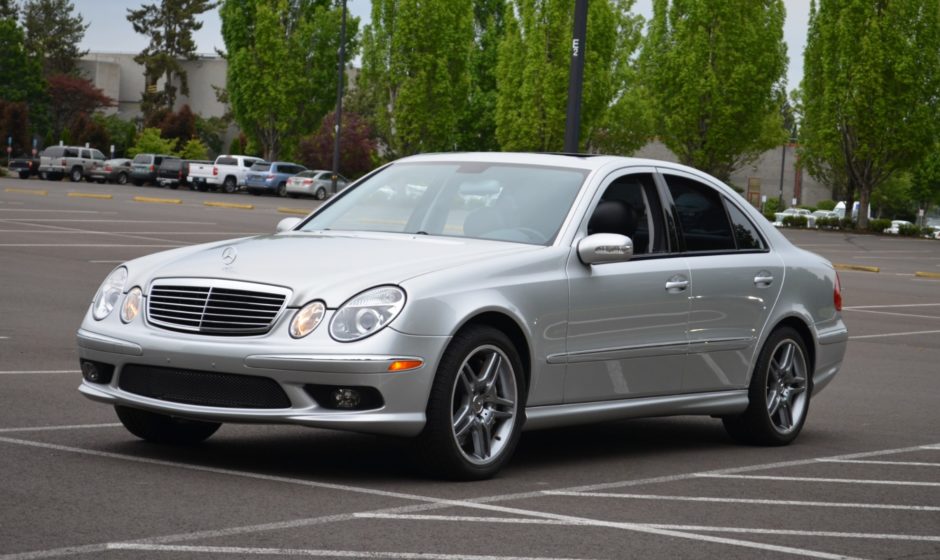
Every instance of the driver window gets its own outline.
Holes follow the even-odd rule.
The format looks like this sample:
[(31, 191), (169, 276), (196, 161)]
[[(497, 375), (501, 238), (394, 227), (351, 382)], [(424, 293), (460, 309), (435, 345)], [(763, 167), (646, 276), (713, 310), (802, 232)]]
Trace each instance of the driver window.
[(618, 178), (606, 188), (588, 223), (588, 234), (603, 233), (613, 233), (628, 236), (633, 242), (635, 255), (667, 252), (663, 215), (652, 174), (629, 174)]

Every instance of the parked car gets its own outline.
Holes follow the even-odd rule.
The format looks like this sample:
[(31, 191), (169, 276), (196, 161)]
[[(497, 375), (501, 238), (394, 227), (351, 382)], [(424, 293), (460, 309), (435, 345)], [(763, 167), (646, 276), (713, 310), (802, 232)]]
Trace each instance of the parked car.
[(187, 167), (188, 169), (186, 179), (193, 189), (197, 191), (208, 190), (208, 186), (207, 179), (213, 176), (213, 172), (214, 162), (203, 160), (190, 160)]
[(164, 158), (157, 171), (157, 181), (160, 186), (175, 189), (182, 185), (188, 185), (187, 179), (188, 175), (188, 161), (177, 158), (169, 158)]
[(32, 176), (38, 176), (39, 172), (40, 162), (40, 158), (20, 157), (12, 160), (10, 163), (8, 168), (10, 172), (16, 174), (22, 179), (27, 179)]
[(124, 185), (129, 181), (130, 175), (132, 170), (131, 165), (131, 160), (126, 158), (117, 158), (115, 159), (107, 160), (100, 166), (93, 168), (86, 172), (86, 180), (101, 183), (108, 182)]
[(256, 163), (265, 161), (256, 157), (236, 155), (220, 155), (215, 160), (212, 171), (212, 175), (205, 178), (207, 186), (216, 190), (221, 190), (227, 193), (234, 193), (245, 184), (246, 177), (249, 169)]
[(287, 196), (287, 183), (290, 178), (307, 170), (304, 166), (298, 164), (286, 162), (256, 162), (250, 169), (246, 175), (245, 186), (249, 193), (256, 195), (267, 193), (276, 194), (281, 197)]
[[(326, 198), (328, 194), (332, 192), (332, 172), (323, 170), (309, 170), (298, 174), (288, 180), (286, 187), (286, 193), (292, 197), (305, 196), (312, 196), (318, 200), (322, 200)], [(348, 180), (344, 177), (338, 174), (337, 187), (337, 191), (341, 190), (347, 186)]]
[(883, 230), (883, 233), (896, 235), (899, 234), (901, 228), (905, 226), (909, 226), (913, 227), (913, 224), (911, 222), (904, 220), (891, 220), (891, 224), (890, 227)]
[(72, 182), (80, 182), (86, 174), (95, 168), (104, 164), (105, 158), (102, 152), (96, 149), (74, 146), (51, 146), (41, 152), (39, 173), (41, 178), (58, 181), (67, 175)]
[(158, 185), (157, 178), (158, 169), (165, 159), (180, 159), (173, 156), (158, 154), (145, 153), (143, 154), (137, 154), (132, 161), (131, 181), (136, 186), (141, 186), (145, 184), (149, 184)]
[[(421, 463), (442, 476), (469, 479), (490, 477), (509, 460), (523, 430), (637, 417), (694, 414), (721, 418), (730, 436), (743, 442), (776, 446), (793, 442), (805, 424), (811, 398), (830, 383), (841, 367), (848, 339), (838, 275), (828, 260), (791, 244), (734, 190), (709, 175), (678, 164), (634, 158), (537, 154), (447, 153), (409, 157), (386, 165), (329, 200), (307, 218), (283, 218), (274, 234), (184, 247), (131, 260), (111, 271), (94, 297), (77, 335), (84, 396), (114, 406), (121, 423), (138, 438), (161, 443), (193, 443), (209, 438), (223, 422), (286, 423), (420, 438)], [(424, 193), (390, 205), (371, 196), (388, 185), (421, 185)], [(468, 211), (463, 196), (486, 197), (491, 202)]]
[(802, 208), (791, 207), (781, 212), (775, 213), (775, 220), (773, 224), (778, 227), (783, 226), (783, 219), (788, 216), (803, 216), (807, 218), (807, 222), (810, 227), (812, 227), (814, 220), (810, 211)]

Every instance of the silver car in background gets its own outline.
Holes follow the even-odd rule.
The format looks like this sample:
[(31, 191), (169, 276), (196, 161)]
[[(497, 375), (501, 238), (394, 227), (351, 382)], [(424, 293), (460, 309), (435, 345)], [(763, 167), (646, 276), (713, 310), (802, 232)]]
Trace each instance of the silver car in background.
[[(307, 196), (312, 197), (318, 200), (323, 200), (333, 191), (332, 178), (332, 172), (321, 170), (307, 170), (291, 177), (287, 180), (286, 187), (286, 194), (292, 197)], [(337, 175), (337, 191), (345, 188), (348, 183), (347, 179), (341, 175)]]
[(659, 161), (603, 156), (485, 153), (412, 156), (381, 167), (343, 191), (306, 218), (284, 218), (275, 234), (174, 249), (130, 261), (112, 270), (94, 298), (78, 333), (84, 396), (114, 406), (126, 429), (147, 441), (190, 444), (208, 438), (223, 423), (284, 423), (420, 438), (421, 464), (439, 476), (476, 480), (494, 475), (510, 458), (523, 430), (636, 417), (693, 414), (720, 417), (732, 438), (750, 444), (783, 445), (793, 441), (806, 423), (811, 397), (826, 386), (840, 369), (848, 338), (842, 316), (838, 275), (827, 260), (792, 245), (738, 194), (715, 179), (687, 167)]

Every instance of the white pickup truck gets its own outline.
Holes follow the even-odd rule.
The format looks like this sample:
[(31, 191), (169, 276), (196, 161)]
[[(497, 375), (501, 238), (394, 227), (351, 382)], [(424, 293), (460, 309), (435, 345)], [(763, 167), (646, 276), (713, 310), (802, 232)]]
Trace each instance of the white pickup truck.
[(250, 156), (234, 155), (219, 155), (212, 165), (191, 165), (188, 176), (188, 181), (194, 185), (205, 185), (206, 189), (221, 190), (227, 193), (234, 193), (245, 184), (247, 173), (253, 164), (264, 161), (262, 159)]

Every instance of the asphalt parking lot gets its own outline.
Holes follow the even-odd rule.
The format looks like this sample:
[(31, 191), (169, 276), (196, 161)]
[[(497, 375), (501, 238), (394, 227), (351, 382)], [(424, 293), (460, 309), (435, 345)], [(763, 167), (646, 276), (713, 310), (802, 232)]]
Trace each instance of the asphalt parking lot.
[(409, 441), (294, 427), (226, 425), (204, 445), (174, 448), (141, 443), (119, 426), (112, 410), (80, 396), (74, 333), (101, 280), (123, 260), (172, 247), (273, 231), (280, 218), (315, 208), (316, 201), (1, 178), (0, 193), (0, 560), (65, 557), (118, 559), (279, 557), (437, 559), (805, 558), (940, 558), (940, 289), (940, 280), (917, 272), (940, 273), (940, 241), (808, 231), (787, 232), (794, 242), (848, 267), (878, 267), (880, 272), (840, 271), (851, 344), (841, 374), (812, 403), (806, 427), (795, 444), (782, 448), (741, 447), (731, 442), (717, 419), (688, 417), (638, 420), (526, 433), (513, 461), (493, 481), (453, 483), (426, 479), (412, 462)]

